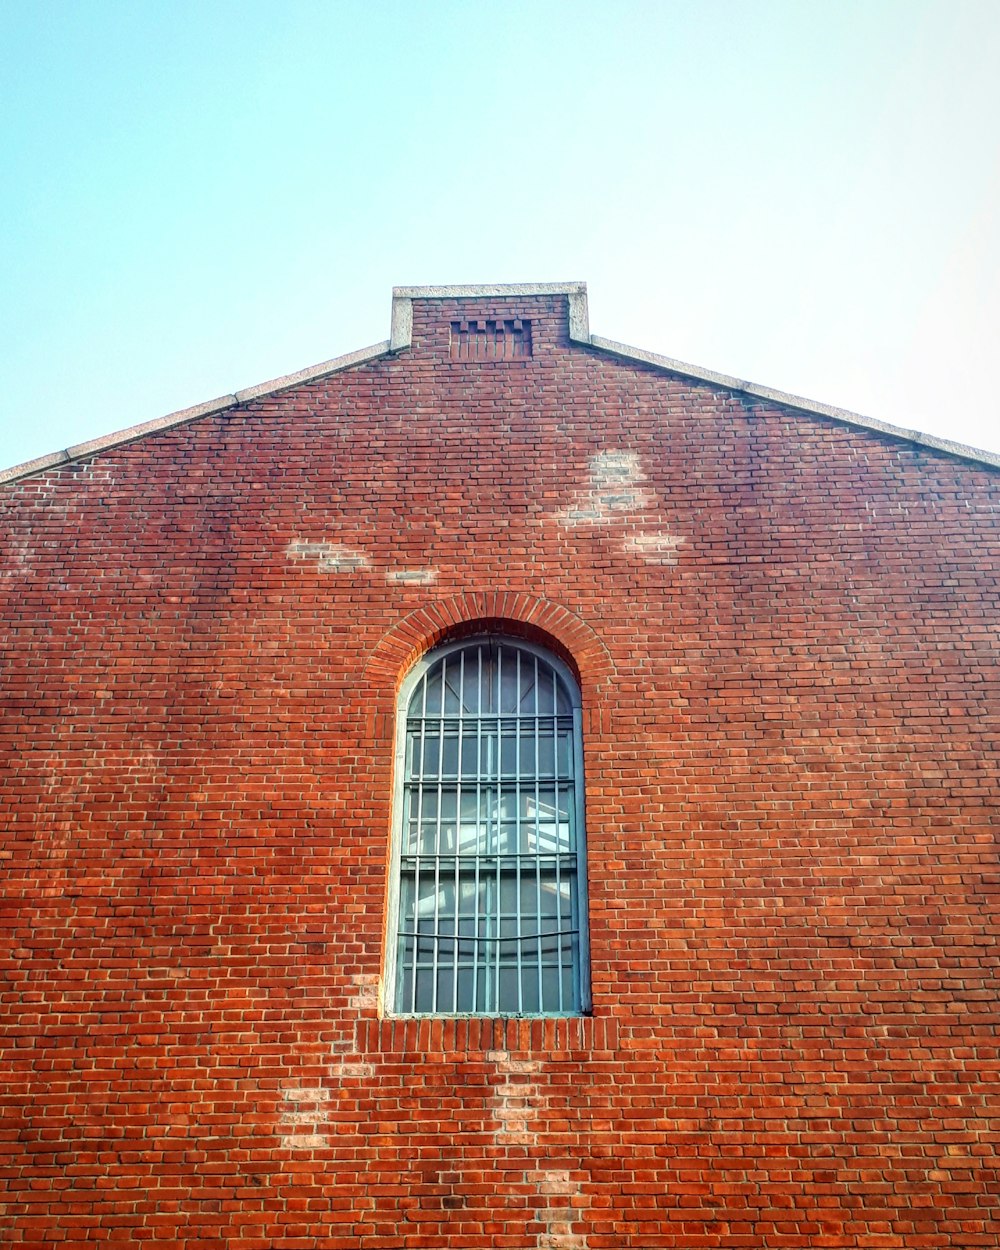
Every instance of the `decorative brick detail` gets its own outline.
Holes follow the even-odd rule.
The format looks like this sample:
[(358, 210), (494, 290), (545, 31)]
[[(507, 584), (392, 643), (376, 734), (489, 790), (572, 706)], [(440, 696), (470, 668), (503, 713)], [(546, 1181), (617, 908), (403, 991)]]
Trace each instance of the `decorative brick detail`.
[(578, 674), (582, 684), (590, 687), (602, 685), (612, 674), (613, 666), (607, 647), (593, 628), (563, 605), (527, 594), (498, 590), (489, 590), (436, 600), (411, 612), (384, 635), (373, 650), (365, 670), (368, 680), (398, 684), (405, 672), (420, 655), (448, 638), (461, 637), (464, 632), (496, 631), (525, 636), (551, 648), (564, 657)]
[(529, 320), (522, 318), (480, 318), (468, 320), (451, 321), (450, 356), (454, 360), (485, 362), (503, 360), (507, 361), (529, 358), (532, 354), (531, 325)]

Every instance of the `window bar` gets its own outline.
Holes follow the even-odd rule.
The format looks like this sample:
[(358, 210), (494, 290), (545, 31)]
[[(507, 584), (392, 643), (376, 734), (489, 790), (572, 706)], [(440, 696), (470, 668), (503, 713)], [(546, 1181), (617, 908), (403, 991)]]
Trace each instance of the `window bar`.
[[(542, 954), (543, 940), (542, 868), (541, 820), (540, 719), (536, 692), (536, 702), (534, 722), (534, 849), (536, 896), (536, 966), (538, 1010), (545, 1011), (543, 992), (544, 983)], [(537, 688), (537, 656), (535, 662), (535, 682)]]
[[(419, 752), (416, 759), (416, 774), (414, 780), (414, 801), (416, 813), (416, 823), (414, 827), (414, 844), (412, 848), (412, 877), (414, 881), (414, 895), (412, 899), (412, 914), (409, 919), (412, 938), (412, 964), (410, 986), (410, 1011), (416, 1011), (416, 973), (419, 962), (420, 931), (420, 871), (422, 867), (421, 855), (424, 848), (424, 761), (426, 757), (426, 718), (422, 714), (416, 736), (416, 745)], [(427, 699), (427, 678), (425, 673), (421, 683), (421, 700), (425, 708)]]
[[(505, 788), (501, 780), (500, 784), (502, 799), (501, 814), (506, 824), (504, 850), (507, 858), (511, 897), (509, 901), (507, 918), (508, 938), (507, 976), (511, 974), (512, 968), (516, 987), (513, 999), (508, 999), (509, 1009), (519, 1014), (521, 1010), (522, 993), (521, 989), (522, 959), (520, 946), (521, 924), (519, 890), (520, 858), (510, 858), (518, 855), (519, 820), (516, 811), (510, 811), (511, 797), (509, 788)], [(508, 671), (512, 654), (510, 649), (501, 646), (499, 653), (502, 658), (506, 654)], [(514, 843), (510, 841), (510, 824), (514, 822)], [(498, 684), (498, 693), (502, 696), (502, 680)], [(500, 725), (498, 721), (498, 739), (499, 743)], [(502, 712), (502, 705), (498, 705), (498, 712)], [(502, 775), (498, 767), (498, 778)]]
[(562, 851), (560, 820), (560, 796), (558, 748), (558, 695), (556, 672), (552, 670), (553, 686), (553, 716), (552, 720), (553, 752), (554, 828), (555, 832), (554, 847), (555, 870), (556, 938), (557, 997), (558, 1011), (562, 1013), (565, 1009), (563, 987), (563, 958), (562, 954), (563, 938), (562, 881), (561, 877)]
[(416, 821), (416, 839), (413, 848), (413, 873), (414, 883), (413, 894), (411, 996), (410, 1010), (415, 1012), (419, 961), (419, 917), (420, 875), (424, 830), (424, 768), (426, 744), (426, 720), (428, 681), (428, 674), (424, 673), (421, 683), (421, 714), (419, 734), (419, 758), (415, 761)]
[(585, 917), (581, 913), (581, 887), (585, 892), (587, 883), (586, 838), (584, 834), (584, 799), (583, 788), (584, 766), (582, 732), (582, 708), (577, 706), (572, 709), (572, 736), (570, 744), (574, 783), (571, 800), (573, 817), (575, 878), (573, 919), (577, 934), (577, 941), (572, 944), (572, 959), (579, 1010), (590, 1009), (588, 928)]
[(432, 980), (432, 1011), (438, 1012), (438, 977), (441, 940), (440, 928), (441, 892), (440, 874), (442, 821), (444, 748), (446, 727), (445, 713), (447, 697), (447, 674), (448, 660), (446, 656), (442, 661), (441, 676), (441, 708), (438, 729), (437, 801), (434, 842), (435, 851), (434, 860), (434, 906)]
[[(478, 1011), (479, 975), (481, 956), (486, 948), (481, 945), (481, 938), (486, 937), (486, 932), (480, 933), (484, 913), (480, 904), (480, 892), (481, 884), (480, 869), (483, 851), (481, 822), (482, 818), (482, 788), (481, 784), (482, 738), (482, 647), (476, 647), (477, 671), (476, 702), (477, 706), (476, 727), (475, 788), (476, 792), (475, 827), (474, 884), (475, 891), (474, 920), (476, 942), (474, 951), (472, 997), (472, 1011)], [(487, 1007), (484, 983), (484, 1012)]]
[[(406, 1011), (408, 994), (405, 990), (406, 978), (410, 957), (406, 948), (407, 917), (405, 907), (406, 888), (410, 881), (409, 857), (408, 852), (412, 835), (415, 805), (412, 786), (404, 783), (402, 798), (402, 814), (399, 832), (400, 848), (399, 885), (395, 921), (396, 965), (393, 987), (393, 1004), (396, 1011)], [(413, 744), (408, 732), (405, 750), (411, 749)]]
[(463, 948), (460, 941), (461, 925), (461, 880), (460, 875), (461, 853), (461, 806), (464, 744), (465, 678), (465, 649), (460, 650), (459, 687), (459, 710), (457, 734), (457, 750), (454, 827), (454, 919), (453, 923), (455, 939), (453, 950), (453, 977), (452, 1010), (456, 1012), (460, 1010), (458, 993), (460, 957)]
[[(501, 961), (502, 957), (502, 913), (503, 873), (500, 836), (500, 816), (501, 792), (499, 784), (499, 758), (494, 745), (498, 723), (494, 720), (494, 730), (488, 738), (488, 766), (490, 780), (493, 784), (493, 801), (491, 805), (491, 843), (493, 847), (496, 879), (494, 986), (494, 999), (496, 1010), (500, 1010)], [(490, 687), (493, 700), (491, 711), (499, 708), (499, 689), (498, 682), (500, 645), (491, 645), (491, 660), (496, 655), (496, 661), (493, 666), (495, 672), (490, 673)]]
[(425, 766), (427, 745), (426, 738), (426, 708), (428, 696), (428, 676), (425, 672), (422, 681), (422, 710), (419, 741), (420, 747), (416, 784), (418, 807), (415, 844), (413, 848), (414, 860), (414, 884), (412, 924), (413, 962), (411, 984), (411, 1011), (416, 1011), (420, 956), (419, 911), (421, 870), (423, 865), (425, 806)]
[[(521, 789), (521, 780), (519, 774), (515, 769), (513, 804), (513, 819), (515, 834), (516, 870), (514, 876), (516, 957), (517, 1009), (519, 1015), (523, 1010), (523, 922), (521, 902), (521, 877), (522, 873), (521, 848), (521, 811), (520, 807)], [(518, 682), (520, 670), (520, 651), (516, 650), (512, 653), (515, 660), (514, 679)]]

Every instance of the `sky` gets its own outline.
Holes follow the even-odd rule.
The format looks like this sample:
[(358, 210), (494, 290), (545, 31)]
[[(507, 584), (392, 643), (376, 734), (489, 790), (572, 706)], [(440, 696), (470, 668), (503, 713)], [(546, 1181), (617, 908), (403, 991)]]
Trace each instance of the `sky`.
[(8, 0), (0, 9), (0, 467), (10, 466), (387, 339), (392, 285), (586, 280), (593, 333), (903, 426), (1000, 452), (1000, 390), (994, 378), (1000, 295), (1000, 0), (506, 0), (505, 4), (426, 0)]

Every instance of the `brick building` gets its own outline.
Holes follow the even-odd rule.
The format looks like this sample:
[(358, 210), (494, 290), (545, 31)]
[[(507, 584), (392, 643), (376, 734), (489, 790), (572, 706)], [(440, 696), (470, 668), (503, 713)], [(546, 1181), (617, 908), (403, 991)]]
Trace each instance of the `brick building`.
[(583, 285), (397, 289), (390, 342), (7, 472), (1, 491), (5, 782), (0, 803), (4, 889), (0, 1186), (3, 1244), (345, 1250), (617, 1250), (628, 1247), (995, 1247), (999, 1238), (996, 818), (1000, 459), (590, 336)]

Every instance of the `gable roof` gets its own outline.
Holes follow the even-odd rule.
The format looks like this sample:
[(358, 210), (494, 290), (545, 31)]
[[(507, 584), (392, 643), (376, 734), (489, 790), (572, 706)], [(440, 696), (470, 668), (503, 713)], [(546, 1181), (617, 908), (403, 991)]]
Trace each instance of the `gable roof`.
[(868, 430), (994, 468), (1000, 468), (1000, 454), (895, 425), (618, 342), (590, 333), (586, 283), (580, 282), (559, 283), (426, 286), (393, 287), (391, 330), (389, 339), (272, 380), (13, 466), (0, 472), (1, 485), (108, 450), (151, 434), (231, 409), (259, 398), (268, 397), (302, 384), (405, 350), (411, 345), (413, 300), (566, 295), (570, 342), (628, 362), (637, 362), (676, 375)]

